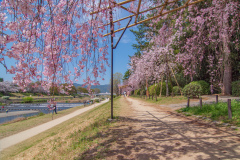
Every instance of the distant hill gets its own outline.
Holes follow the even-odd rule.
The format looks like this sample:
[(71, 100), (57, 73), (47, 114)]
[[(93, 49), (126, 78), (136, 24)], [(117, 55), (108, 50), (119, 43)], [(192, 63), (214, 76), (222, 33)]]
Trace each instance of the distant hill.
[[(100, 92), (103, 93), (110, 92), (110, 85), (108, 84), (104, 85), (101, 85), (91, 86), (91, 89), (95, 89), (96, 88), (100, 89)], [(75, 85), (76, 89), (79, 85), (81, 88), (82, 84), (80, 84), (74, 83), (74, 87)], [(83, 87), (86, 88), (87, 88), (87, 86)]]

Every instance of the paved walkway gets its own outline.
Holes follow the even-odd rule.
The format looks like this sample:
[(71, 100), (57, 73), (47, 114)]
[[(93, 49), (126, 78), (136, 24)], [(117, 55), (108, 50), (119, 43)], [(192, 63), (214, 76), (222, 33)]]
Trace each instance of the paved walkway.
[(56, 119), (38, 126), (35, 127), (24, 131), (8, 137), (4, 138), (0, 140), (0, 151), (1, 151), (7, 148), (23, 141), (34, 136), (51, 128), (57, 125), (74, 117), (81, 114), (98, 106), (104, 103), (108, 102), (108, 100), (105, 100), (101, 102), (96, 104), (96, 103), (88, 107), (80, 109), (74, 112), (62, 117)]

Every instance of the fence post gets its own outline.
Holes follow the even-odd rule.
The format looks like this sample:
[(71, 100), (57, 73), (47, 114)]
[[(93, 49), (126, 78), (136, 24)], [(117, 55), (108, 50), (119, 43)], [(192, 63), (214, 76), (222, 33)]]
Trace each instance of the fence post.
[(155, 94), (156, 102), (157, 100), (157, 95)]
[(231, 99), (228, 99), (228, 118), (231, 119), (232, 119), (232, 115), (231, 106)]
[(150, 93), (149, 95), (149, 100), (150, 98)]
[(202, 98), (200, 98), (200, 107), (202, 110)]
[(216, 103), (218, 103), (218, 95), (216, 95)]
[(152, 101), (153, 99), (153, 93), (152, 95)]
[(188, 97), (187, 106), (188, 108), (190, 105), (190, 97)]

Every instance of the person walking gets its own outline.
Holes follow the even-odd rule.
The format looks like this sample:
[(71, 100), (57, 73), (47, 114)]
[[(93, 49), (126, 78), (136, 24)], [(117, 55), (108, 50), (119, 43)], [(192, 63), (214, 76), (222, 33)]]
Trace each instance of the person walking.
[(57, 111), (56, 104), (53, 105), (54, 109), (54, 111), (57, 115)]

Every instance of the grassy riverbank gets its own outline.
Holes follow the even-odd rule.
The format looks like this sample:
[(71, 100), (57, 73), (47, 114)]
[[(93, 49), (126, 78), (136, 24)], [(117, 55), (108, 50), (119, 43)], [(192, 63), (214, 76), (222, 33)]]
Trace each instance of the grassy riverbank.
[[(110, 101), (109, 103), (104, 104), (84, 113), (79, 116), (73, 118), (36, 136), (16, 145), (5, 150), (1, 153), (2, 159), (22, 159), (20, 158), (29, 159), (73, 159), (91, 147), (92, 145), (97, 144), (101, 141), (101, 133), (105, 130), (110, 126), (114, 125), (114, 123), (108, 121), (107, 119), (110, 118)], [(121, 107), (122, 103), (119, 104), (120, 98), (116, 98), (114, 101), (114, 116), (117, 116)]]
[[(34, 116), (21, 119), (19, 119), (19, 121), (11, 123), (0, 124), (0, 139), (17, 133), (36, 126), (50, 121), (52, 120), (52, 114), (45, 114), (41, 116)], [(84, 107), (85, 106), (78, 106), (76, 107), (61, 111), (58, 111), (58, 114), (54, 114), (53, 117), (53, 119), (55, 119), (66, 115)]]

